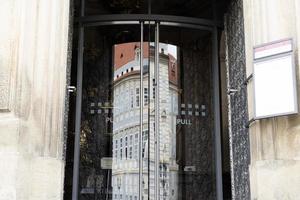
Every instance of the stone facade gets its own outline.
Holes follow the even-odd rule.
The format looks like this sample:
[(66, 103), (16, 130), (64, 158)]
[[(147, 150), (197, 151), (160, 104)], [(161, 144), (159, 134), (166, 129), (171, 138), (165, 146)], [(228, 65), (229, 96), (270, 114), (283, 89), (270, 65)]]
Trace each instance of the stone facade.
[(26, 1), (12, 0), (10, 1), (1, 1), (0, 6), (1, 27), (0, 34), (0, 91), (1, 95), (0, 102), (0, 189), (0, 199), (6, 200), (25, 199), (48, 199), (62, 199), (63, 191), (64, 163), (63, 159), (64, 141), (63, 121), (65, 105), (67, 54), (68, 46), (69, 8), (69, 1), (40, 1), (34, 0)]
[[(300, 119), (299, 115), (290, 115), (292, 116), (275, 117), (256, 121), (251, 125), (249, 130), (251, 161), (249, 168), (250, 176), (251, 199), (266, 200), (294, 200), (299, 199), (300, 193), (299, 189), (300, 185)], [(294, 52), (297, 77), (298, 98), (299, 100), (299, 62), (300, 54), (299, 50), (300, 42), (300, 4), (299, 0), (244, 0), (243, 2), (245, 33), (246, 69), (247, 77), (253, 72), (253, 47), (259, 45), (273, 41), (288, 38), (293, 38), (295, 51)], [(249, 119), (253, 118), (253, 83), (251, 80), (248, 85), (248, 97)]]

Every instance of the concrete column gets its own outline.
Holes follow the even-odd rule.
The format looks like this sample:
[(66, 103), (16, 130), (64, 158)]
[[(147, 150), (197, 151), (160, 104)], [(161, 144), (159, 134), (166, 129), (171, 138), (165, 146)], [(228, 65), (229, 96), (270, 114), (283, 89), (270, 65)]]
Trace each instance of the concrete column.
[[(300, 195), (300, 118), (299, 115), (288, 116), (266, 119), (255, 122), (250, 128), (250, 141), (251, 159), (250, 172), (251, 198), (261, 200), (283, 200), (287, 199), (294, 200), (299, 199)], [(294, 40), (296, 64), (298, 95), (300, 94), (299, 67), (300, 54), (298, 50), (300, 46), (300, 0), (244, 0), (245, 35), (246, 55), (246, 66), (248, 75), (252, 73), (253, 69), (253, 46), (281, 39), (290, 38)], [(253, 83), (251, 81), (248, 88), (249, 119), (253, 118)]]
[(69, 16), (69, 1), (53, 0), (49, 1), (29, 0), (10, 0), (0, 2), (0, 77), (0, 200), (13, 200), (17, 199), (28, 200), (49, 200), (63, 199), (63, 189), (64, 167), (65, 163), (63, 158), (64, 144), (63, 127), (65, 103), (68, 38)]

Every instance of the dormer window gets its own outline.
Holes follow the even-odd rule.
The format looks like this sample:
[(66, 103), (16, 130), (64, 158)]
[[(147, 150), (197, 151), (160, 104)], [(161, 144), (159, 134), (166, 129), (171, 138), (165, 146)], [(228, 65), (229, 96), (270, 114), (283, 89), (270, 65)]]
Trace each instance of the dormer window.
[(140, 48), (136, 48), (135, 51), (135, 60), (138, 61), (140, 60)]

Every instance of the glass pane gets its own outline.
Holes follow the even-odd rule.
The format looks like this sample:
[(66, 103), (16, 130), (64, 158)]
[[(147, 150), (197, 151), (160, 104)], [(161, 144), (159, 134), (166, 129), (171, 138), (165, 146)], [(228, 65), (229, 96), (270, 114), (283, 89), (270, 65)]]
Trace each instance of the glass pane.
[(203, 0), (177, 0), (173, 1), (165, 0), (152, 0), (151, 10), (152, 14), (170, 15), (179, 16), (192, 17), (209, 19), (213, 19), (213, 1)]
[[(148, 120), (147, 97), (143, 103), (140, 97), (141, 92), (140, 83), (140, 61), (141, 57), (140, 38), (140, 25), (129, 25), (127, 26), (104, 26), (85, 29), (84, 55), (83, 92), (82, 107), (80, 152), (80, 199), (104, 200), (111, 199), (138, 199), (139, 171), (139, 164), (140, 114), (140, 106), (144, 105), (143, 146), (143, 157), (144, 173), (143, 177), (147, 183), (148, 163), (147, 156)], [(148, 67), (148, 44), (146, 41), (143, 46), (144, 72)], [(144, 86), (143, 90), (145, 97), (148, 91), (148, 85), (147, 72), (144, 75)], [(148, 185), (144, 184), (143, 189), (147, 197)]]
[[(96, 15), (126, 14), (152, 14), (167, 15), (180, 16), (200, 18), (209, 19), (213, 19), (213, 0), (174, 0), (170, 1), (166, 0), (85, 0), (85, 16)], [(215, 5), (216, 11), (216, 15), (217, 19), (222, 20), (226, 7), (228, 0), (217, 0)], [(75, 16), (79, 16), (80, 6), (80, 0), (75, 0)]]
[(148, 11), (148, 1), (146, 0), (85, 0), (85, 15), (94, 15), (107, 14), (105, 15), (112, 14), (146, 14)]
[(207, 32), (189, 29), (160, 26), (160, 36), (159, 53), (160, 57), (159, 68), (160, 77), (159, 84), (160, 127), (159, 146), (160, 161), (159, 165), (160, 173), (160, 199), (176, 199), (180, 200), (193, 199), (215, 199), (215, 173), (213, 123), (212, 94), (211, 43), (211, 34)]

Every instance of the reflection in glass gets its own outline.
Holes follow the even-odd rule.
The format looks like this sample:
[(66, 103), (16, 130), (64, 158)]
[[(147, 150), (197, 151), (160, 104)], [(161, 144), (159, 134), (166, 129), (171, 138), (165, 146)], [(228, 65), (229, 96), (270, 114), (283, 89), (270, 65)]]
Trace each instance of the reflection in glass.
[[(143, 42), (143, 58), (141, 58), (140, 43), (138, 39), (139, 27), (130, 28), (104, 27), (86, 30), (85, 37), (82, 119), (80, 167), (80, 199), (95, 200), (121, 199), (126, 200), (138, 200), (139, 190), (139, 137), (142, 136), (142, 160), (143, 172), (142, 178), (143, 188), (142, 193), (143, 199), (155, 199), (155, 166), (158, 165), (159, 171), (159, 191), (160, 199), (173, 200), (206, 199), (215, 199), (215, 187), (212, 126), (213, 120), (211, 114), (212, 98), (211, 69), (210, 34), (182, 29), (161, 28), (159, 48), (159, 79), (155, 81), (154, 58), (154, 42)], [(159, 122), (159, 130), (155, 130), (155, 96), (159, 93), (159, 105), (160, 109)], [(143, 59), (143, 88), (140, 88), (140, 59)], [(140, 109), (143, 105), (143, 130), (140, 136)], [(159, 133), (159, 149), (155, 149), (155, 135)], [(159, 163), (155, 163), (155, 154), (158, 150), (159, 154)], [(159, 92), (155, 84), (159, 80)], [(144, 102), (141, 102), (141, 93), (143, 93)]]
[[(143, 58), (141, 58), (140, 46), (139, 42), (117, 44), (113, 46), (113, 70), (114, 68), (113, 77), (113, 102), (114, 106), (113, 113), (114, 124), (113, 129), (113, 148), (112, 171), (112, 177), (113, 199), (138, 199), (139, 191), (139, 148), (140, 126), (140, 106), (144, 106), (143, 112), (144, 114), (144, 118), (142, 136), (143, 141), (142, 145), (143, 169), (143, 189), (142, 193), (145, 200), (148, 198), (148, 142), (149, 132), (148, 123), (148, 82), (147, 75), (149, 46), (147, 42), (143, 44)], [(140, 59), (144, 59), (144, 82), (144, 102), (140, 102), (140, 95), (141, 91), (140, 86)]]
[[(139, 43), (122, 43), (114, 46), (114, 102), (113, 151), (113, 164), (112, 177), (113, 199), (121, 199), (122, 196), (126, 199), (136, 199), (138, 196), (138, 160), (139, 114), (139, 108), (142, 104), (139, 99), (140, 91), (140, 67), (139, 65), (140, 53)], [(160, 134), (160, 148), (161, 152), (159, 165), (160, 173), (160, 193), (162, 199), (169, 199), (170, 195), (177, 199), (176, 194), (177, 173), (169, 173), (171, 169), (178, 169), (176, 162), (176, 125), (177, 101), (177, 63), (176, 59), (177, 55), (177, 49), (174, 45), (160, 44), (162, 48), (160, 50), (160, 71), (162, 75), (160, 82), (160, 103), (163, 114), (160, 120), (161, 127)], [(143, 199), (154, 199), (154, 177), (155, 159), (154, 136), (155, 132), (154, 127), (154, 108), (155, 92), (154, 67), (154, 47), (152, 43), (144, 43), (144, 63), (148, 63), (144, 67), (144, 89), (144, 112), (143, 110), (144, 117), (142, 141), (143, 173)], [(172, 113), (172, 117), (167, 119), (167, 114)], [(149, 132), (148, 123), (150, 127), (150, 135)]]

